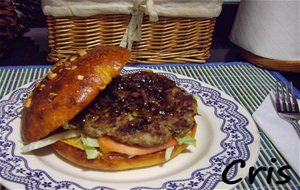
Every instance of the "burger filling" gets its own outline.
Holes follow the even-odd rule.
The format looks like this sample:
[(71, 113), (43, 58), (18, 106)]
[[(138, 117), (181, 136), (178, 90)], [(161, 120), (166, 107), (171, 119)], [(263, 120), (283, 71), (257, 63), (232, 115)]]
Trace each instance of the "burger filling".
[(195, 125), (194, 117), (197, 113), (197, 103), (193, 96), (182, 89), (176, 86), (175, 82), (161, 75), (145, 71), (132, 74), (124, 75), (115, 78), (98, 96), (86, 109), (69, 122), (71, 125), (83, 130), (88, 136), (96, 138), (107, 136), (111, 137), (113, 140), (130, 145), (135, 145), (143, 147), (149, 147), (158, 146), (166, 143), (175, 137), (184, 137)]

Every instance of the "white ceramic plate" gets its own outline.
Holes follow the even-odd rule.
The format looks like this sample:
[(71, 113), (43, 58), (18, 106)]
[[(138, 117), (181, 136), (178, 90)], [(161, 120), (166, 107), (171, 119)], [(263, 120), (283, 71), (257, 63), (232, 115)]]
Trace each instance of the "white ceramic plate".
[[(192, 94), (200, 96), (198, 102), (200, 115), (197, 119), (198, 127), (196, 136), (197, 140), (197, 147), (188, 146), (188, 150), (178, 156), (165, 164), (148, 168), (116, 172), (109, 172), (88, 170), (77, 167), (61, 159), (48, 147), (42, 149), (29, 154), (21, 154), (20, 150), (22, 146), (20, 134), (20, 112), (22, 108), (22, 104), (27, 95), (33, 88), (33, 82), (16, 90), (3, 98), (0, 102), (0, 168), (1, 184), (11, 189), (131, 189), (209, 189), (232, 188), (234, 185), (228, 185), (222, 181), (222, 173), (226, 166), (234, 160), (241, 159), (246, 161), (246, 168), (233, 167), (228, 174), (228, 178), (235, 179), (242, 177), (246, 177), (249, 167), (253, 166), (258, 158), (259, 150), (259, 134), (256, 126), (249, 113), (231, 97), (211, 86), (197, 80), (180, 75), (161, 71), (154, 71), (170, 78), (175, 81), (177, 85), (185, 89)], [(131, 73), (143, 69), (126, 67), (121, 73)]]

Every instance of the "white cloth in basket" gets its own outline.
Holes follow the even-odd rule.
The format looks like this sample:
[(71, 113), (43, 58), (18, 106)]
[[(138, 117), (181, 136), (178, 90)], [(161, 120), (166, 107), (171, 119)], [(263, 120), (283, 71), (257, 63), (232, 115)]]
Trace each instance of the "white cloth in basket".
[[(105, 14), (130, 14), (133, 6), (133, 0), (124, 0), (120, 1), (114, 0), (87, 0), (83, 1), (79, 0), (42, 0), (42, 8), (45, 15), (50, 16), (60, 17), (65, 16), (89, 16)], [(220, 12), (221, 12), (223, 0), (153, 0), (154, 8), (156, 11), (158, 16), (177, 17), (202, 17), (211, 18), (219, 16)], [(144, 14), (149, 14), (146, 10)], [(140, 0), (145, 2), (148, 0)]]

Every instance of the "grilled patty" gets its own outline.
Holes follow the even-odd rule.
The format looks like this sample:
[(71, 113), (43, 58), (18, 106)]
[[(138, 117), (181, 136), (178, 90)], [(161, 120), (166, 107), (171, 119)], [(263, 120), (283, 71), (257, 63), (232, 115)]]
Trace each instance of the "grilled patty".
[(161, 75), (156, 74), (152, 72), (142, 72), (119, 76), (112, 81), (85, 110), (71, 121), (72, 125), (82, 126), (84, 131), (90, 136), (95, 137), (99, 137), (107, 135), (118, 141), (131, 145), (137, 145), (145, 147), (157, 146), (163, 144), (175, 136), (183, 136), (190, 131), (195, 124), (194, 117), (197, 112), (197, 104), (193, 96), (188, 93), (184, 90), (176, 86), (175, 82)]

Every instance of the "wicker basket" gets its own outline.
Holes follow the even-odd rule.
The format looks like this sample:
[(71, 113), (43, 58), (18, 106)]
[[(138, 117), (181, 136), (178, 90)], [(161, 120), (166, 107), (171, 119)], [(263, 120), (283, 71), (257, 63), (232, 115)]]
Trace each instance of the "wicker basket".
[[(215, 18), (187, 18), (159, 17), (159, 22), (152, 22), (145, 16), (142, 26), (142, 40), (139, 42), (134, 42), (132, 49), (132, 54), (131, 63), (145, 63), (149, 64), (164, 63), (201, 62), (206, 62), (210, 55), (210, 49), (215, 22)], [(49, 46), (51, 50), (48, 56), (48, 61), (53, 62), (65, 58), (79, 49), (87, 48), (91, 48), (98, 45), (119, 45), (130, 19), (130, 15), (101, 15), (89, 17), (56, 17), (48, 16), (47, 20), (49, 36)]]

